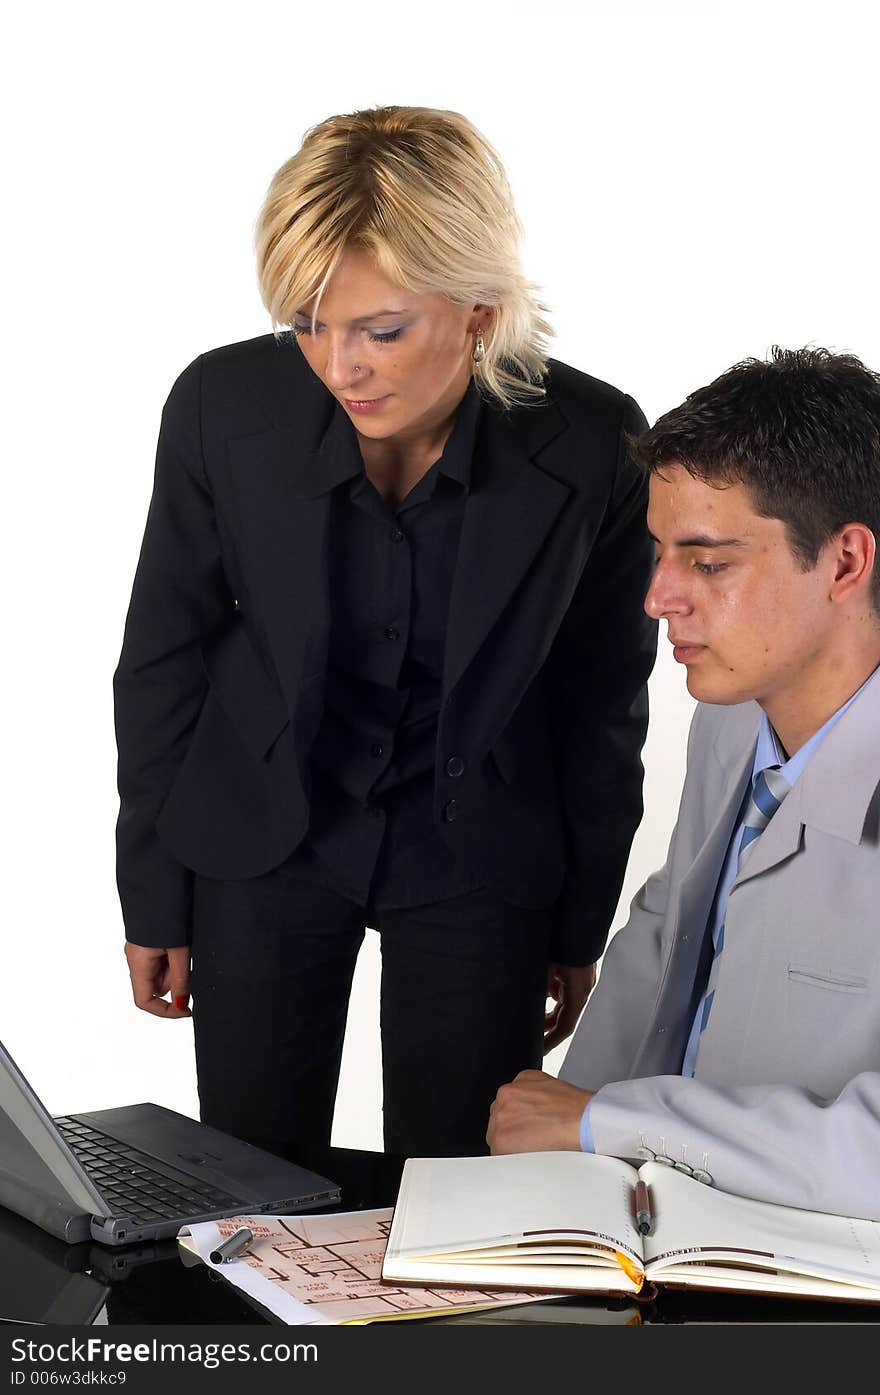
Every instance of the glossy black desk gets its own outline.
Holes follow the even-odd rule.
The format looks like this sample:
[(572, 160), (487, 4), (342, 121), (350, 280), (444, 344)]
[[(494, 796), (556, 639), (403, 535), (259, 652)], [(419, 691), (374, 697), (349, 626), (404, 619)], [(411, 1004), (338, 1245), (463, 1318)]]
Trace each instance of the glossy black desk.
[[(269, 1320), (201, 1263), (183, 1264), (176, 1241), (113, 1251), (87, 1244), (68, 1247), (0, 1207), (0, 1320), (81, 1326), (93, 1323), (119, 1325), (267, 1325)], [(759, 1296), (666, 1291), (647, 1301), (570, 1298), (492, 1312), (426, 1319), (431, 1326), (555, 1324), (613, 1325), (673, 1324), (844, 1324), (880, 1322), (880, 1305), (821, 1302)], [(325, 1157), (310, 1159), (311, 1165), (340, 1183), (344, 1210), (393, 1205), (403, 1162), (398, 1158), (346, 1149), (331, 1149)], [(410, 1319), (407, 1328), (420, 1324)]]

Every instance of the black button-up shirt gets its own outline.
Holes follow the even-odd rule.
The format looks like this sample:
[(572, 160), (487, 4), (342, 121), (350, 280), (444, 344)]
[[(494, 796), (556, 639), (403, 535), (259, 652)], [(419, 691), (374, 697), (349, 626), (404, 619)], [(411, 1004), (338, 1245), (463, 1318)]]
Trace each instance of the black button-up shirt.
[(451, 588), (481, 408), (479, 395), (472, 384), (463, 398), (442, 455), (396, 508), (388, 505), (366, 475), (355, 431), (341, 407), (336, 408), (320, 452), (326, 459), (326, 488), (332, 490), (329, 553), (331, 627), (323, 718), (311, 752), (311, 816), (308, 837), (294, 856), (296, 871), (376, 909), (407, 906), (445, 899), (485, 883), (478, 867), (459, 868), (435, 830), (433, 816), (435, 758)]

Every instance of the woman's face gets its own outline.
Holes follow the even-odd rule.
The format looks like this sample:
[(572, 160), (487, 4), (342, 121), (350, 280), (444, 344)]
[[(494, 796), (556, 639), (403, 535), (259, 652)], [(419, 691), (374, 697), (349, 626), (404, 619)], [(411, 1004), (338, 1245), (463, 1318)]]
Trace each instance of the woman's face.
[(369, 252), (353, 249), (344, 253), (321, 298), (319, 316), (314, 331), (311, 324), (312, 300), (297, 308), (293, 324), (301, 350), (313, 371), (345, 409), (360, 435), (373, 439), (416, 438), (441, 426), (454, 411), (469, 384), (475, 332), (484, 329), (492, 313), (488, 307), (453, 304), (439, 293), (419, 294), (402, 289), (384, 275)]

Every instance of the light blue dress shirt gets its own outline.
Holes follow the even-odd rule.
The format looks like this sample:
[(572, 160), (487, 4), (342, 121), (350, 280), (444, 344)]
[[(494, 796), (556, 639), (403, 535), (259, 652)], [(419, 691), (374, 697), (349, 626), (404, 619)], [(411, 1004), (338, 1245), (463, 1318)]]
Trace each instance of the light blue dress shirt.
[[(750, 788), (746, 790), (724, 861), (707, 927), (711, 932), (716, 954), (725, 918), (729, 890), (735, 878), (749, 796), (759, 773), (776, 765), (789, 786), (793, 786), (822, 742), (865, 685), (864, 683), (791, 758), (787, 757), (767, 717), (763, 712), (754, 756)], [(683, 1076), (693, 1077), (699, 1046), (704, 996), (698, 1005), (684, 1054), (681, 1072)], [(595, 1152), (589, 1117), (590, 1107), (588, 1102), (581, 1119), (580, 1130), (581, 1151)], [(865, 683), (880, 678), (879, 669)]]

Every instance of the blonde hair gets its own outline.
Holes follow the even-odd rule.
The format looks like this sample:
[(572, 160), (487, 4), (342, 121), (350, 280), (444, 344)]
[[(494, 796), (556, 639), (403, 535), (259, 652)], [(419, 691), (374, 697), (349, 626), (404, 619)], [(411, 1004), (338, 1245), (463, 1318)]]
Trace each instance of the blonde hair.
[(307, 131), (300, 150), (275, 173), (256, 223), (256, 247), (260, 293), (277, 332), (292, 323), (294, 311), (315, 296), (316, 306), (343, 252), (352, 245), (370, 251), (387, 278), (413, 292), (441, 293), (453, 302), (491, 305), (495, 311), (484, 337), (485, 357), (472, 368), (478, 387), (506, 407), (545, 395), (540, 382), (546, 370), (546, 341), (551, 331), (533, 287), (523, 276), (519, 254), (521, 229), (504, 169), (496, 152), (467, 119), (453, 111), (391, 105), (331, 117)]

